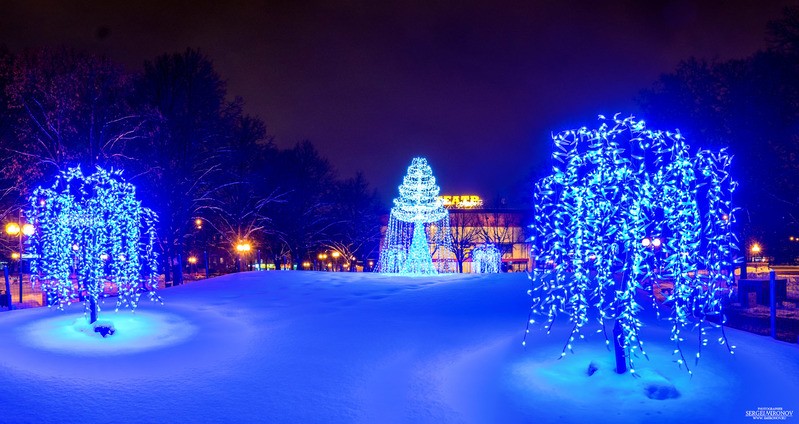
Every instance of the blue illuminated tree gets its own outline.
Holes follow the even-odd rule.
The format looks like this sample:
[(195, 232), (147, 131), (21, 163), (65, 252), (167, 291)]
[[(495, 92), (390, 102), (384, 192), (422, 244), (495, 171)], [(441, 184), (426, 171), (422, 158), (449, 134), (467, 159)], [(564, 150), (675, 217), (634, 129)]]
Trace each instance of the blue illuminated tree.
[(501, 254), (498, 248), (493, 244), (482, 244), (474, 248), (471, 253), (472, 259), (472, 273), (499, 273), (501, 265)]
[(157, 261), (153, 246), (156, 239), (155, 227), (156, 215), (136, 201), (135, 186), (122, 180), (120, 171), (106, 171), (98, 167), (95, 173), (86, 176), (78, 166), (61, 173), (51, 188), (38, 187), (32, 194), (27, 216), (37, 229), (31, 239), (32, 249), (36, 256), (31, 262), (32, 283), (39, 283), (47, 294), (47, 304), (59, 308), (83, 300), (85, 313), (89, 315), (90, 324), (95, 323), (100, 308), (99, 301), (107, 284), (115, 286), (118, 292), (115, 309), (122, 307), (136, 308), (142, 291), (147, 291), (150, 299), (160, 301), (155, 291), (157, 287)]
[[(424, 274), (434, 274), (440, 270), (449, 270), (451, 250), (449, 220), (449, 215), (438, 195), (440, 190), (425, 158), (414, 158), (399, 188), (400, 197), (394, 199), (394, 206), (391, 210), (388, 226), (383, 244), (378, 268), (379, 272), (409, 274), (413, 275)], [(434, 265), (431, 245), (437, 258), (438, 266)], [(428, 232), (425, 228), (425, 224), (431, 224)]]
[(572, 328), (560, 356), (572, 351), (575, 340), (583, 338), (589, 321), (596, 320), (610, 345), (605, 324), (614, 324), (614, 344), (617, 356), (617, 371), (635, 373), (633, 359), (638, 353), (647, 356), (638, 334), (643, 324), (638, 316), (641, 306), (638, 301), (648, 295), (660, 318), (655, 290), (667, 293), (662, 302), (670, 311), (667, 319), (672, 322), (671, 339), (675, 344), (676, 362), (691, 372), (682, 346), (690, 331), (695, 330), (698, 347), (694, 360), (698, 362), (702, 346), (708, 343), (707, 329), (721, 327), (719, 342), (733, 352), (726, 339), (721, 298), (735, 284), (732, 269), (737, 240), (730, 228), (734, 221), (731, 195), (737, 185), (728, 173), (732, 157), (723, 149), (718, 152), (702, 150), (692, 154), (680, 131), (654, 131), (646, 129), (645, 123), (632, 117), (607, 119), (600, 116), (601, 126), (597, 129), (582, 128), (562, 132), (554, 136), (554, 171), (536, 184), (533, 247), (537, 265), (531, 277), (533, 283), (531, 315), (528, 325), (535, 324), (534, 315), (546, 317), (545, 329), (550, 332), (557, 316), (565, 314)]

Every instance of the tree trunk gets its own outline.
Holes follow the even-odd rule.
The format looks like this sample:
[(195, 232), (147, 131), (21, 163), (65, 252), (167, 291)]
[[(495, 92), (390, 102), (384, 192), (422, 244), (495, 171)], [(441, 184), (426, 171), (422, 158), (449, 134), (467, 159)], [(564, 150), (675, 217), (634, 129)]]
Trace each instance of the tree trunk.
[(97, 320), (98, 311), (97, 308), (97, 302), (95, 296), (89, 294), (90, 314), (90, 324), (94, 324)]
[(178, 253), (176, 263), (174, 271), (174, 280), (173, 285), (179, 285), (183, 284), (183, 276), (182, 259), (182, 255)]
[(613, 334), (613, 341), (615, 354), (616, 366), (616, 373), (622, 374), (626, 372), (626, 359), (625, 350), (623, 346), (624, 333), (621, 325), (619, 320), (616, 320), (614, 325)]
[(164, 264), (163, 266), (164, 268), (165, 284), (172, 281), (171, 276), (171, 259), (169, 255), (169, 253), (166, 254), (164, 258)]

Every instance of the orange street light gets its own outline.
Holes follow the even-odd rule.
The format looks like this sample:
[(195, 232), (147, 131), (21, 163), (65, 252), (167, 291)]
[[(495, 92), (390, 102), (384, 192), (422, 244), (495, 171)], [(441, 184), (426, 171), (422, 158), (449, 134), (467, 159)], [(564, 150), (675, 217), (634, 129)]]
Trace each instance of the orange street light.
[[(23, 275), (22, 256), (24, 249), (23, 240), (23, 236), (30, 236), (34, 234), (35, 230), (34, 226), (32, 224), (28, 223), (21, 225), (15, 222), (11, 222), (6, 225), (5, 230), (8, 235), (14, 236), (18, 236), (19, 240), (19, 252), (15, 252), (11, 254), (12, 259), (19, 260), (19, 293), (20, 303), (22, 302), (23, 294)], [(22, 211), (20, 211), (20, 221), (22, 221)]]
[(758, 243), (754, 243), (751, 247), (750, 250), (752, 254), (757, 254), (761, 252), (761, 248)]
[(188, 258), (188, 262), (193, 265), (197, 263), (197, 258), (195, 256), (191, 256)]
[(6, 233), (13, 236), (20, 234), (21, 230), (19, 225), (16, 223), (11, 222), (13, 223), (8, 223), (5, 228)]

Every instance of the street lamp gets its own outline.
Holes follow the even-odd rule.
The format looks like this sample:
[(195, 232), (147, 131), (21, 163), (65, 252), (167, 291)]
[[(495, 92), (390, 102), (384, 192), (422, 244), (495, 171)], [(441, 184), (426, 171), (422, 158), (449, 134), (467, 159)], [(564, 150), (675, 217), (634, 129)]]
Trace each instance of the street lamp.
[[(22, 303), (23, 299), (23, 275), (22, 258), (24, 251), (23, 240), (23, 236), (30, 236), (34, 234), (35, 228), (32, 224), (26, 223), (21, 226), (17, 223), (11, 222), (6, 225), (5, 229), (6, 233), (12, 236), (18, 236), (19, 242), (19, 252), (12, 252), (11, 258), (19, 261), (18, 265), (19, 267), (19, 302)], [(21, 217), (21, 211), (20, 213), (20, 219)]]
[(662, 240), (659, 238), (655, 237), (651, 239), (649, 237), (645, 237), (642, 241), (641, 243), (643, 247), (651, 247), (656, 249), (660, 247), (662, 244)]
[(318, 256), (318, 258), (320, 262), (320, 268), (323, 267), (324, 267), (324, 263), (328, 257), (329, 256), (325, 253), (320, 253)]
[(202, 226), (203, 222), (202, 219), (198, 218), (194, 221), (196, 229), (200, 230), (201, 228), (202, 230)]
[(338, 270), (338, 266), (337, 262), (339, 257), (340, 257), (340, 253), (337, 251), (333, 251), (331, 254), (332, 258), (333, 257), (335, 265), (334, 267), (334, 271)]
[(194, 256), (190, 256), (187, 260), (190, 265), (189, 268), (189, 272), (192, 273), (192, 267), (196, 268), (197, 260), (198, 262), (197, 257)]
[(758, 243), (754, 243), (750, 248), (750, 250), (752, 257), (753, 261), (757, 255), (761, 253), (762, 249), (760, 245)]
[(241, 270), (241, 260), (242, 256), (251, 250), (251, 246), (249, 242), (243, 241), (239, 241), (235, 246), (238, 253), (238, 266), (237, 266), (239, 273)]

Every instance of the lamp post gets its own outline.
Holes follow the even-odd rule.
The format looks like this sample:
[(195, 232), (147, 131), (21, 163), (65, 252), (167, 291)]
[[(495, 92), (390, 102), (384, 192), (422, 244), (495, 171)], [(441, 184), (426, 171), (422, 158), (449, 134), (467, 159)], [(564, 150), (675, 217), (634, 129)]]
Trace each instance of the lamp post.
[[(5, 229), (6, 233), (12, 236), (18, 236), (19, 244), (19, 252), (12, 253), (11, 257), (18, 260), (19, 272), (19, 302), (22, 303), (23, 299), (23, 271), (22, 262), (24, 250), (23, 240), (23, 236), (32, 236), (35, 230), (33, 225), (29, 223), (25, 223), (21, 227), (19, 223), (11, 222), (6, 225)], [(20, 210), (20, 221), (21, 223), (22, 214)]]
[(236, 249), (238, 253), (238, 262), (237, 266), (238, 272), (241, 272), (241, 264), (242, 256), (251, 250), (251, 246), (249, 242), (243, 241), (239, 241), (236, 245)]
[(325, 262), (328, 256), (326, 253), (320, 253), (318, 256), (318, 258), (320, 262), (320, 270), (325, 269)]
[(333, 251), (331, 254), (334, 260), (334, 269), (332, 270), (337, 271), (338, 269), (338, 262), (337, 264), (338, 259), (340, 256), (340, 252), (337, 251)]
[(761, 253), (762, 249), (758, 243), (755, 243), (750, 247), (750, 251), (752, 255), (752, 259), (754, 260), (755, 256)]
[(197, 259), (198, 258), (194, 256), (190, 256), (188, 259), (189, 267), (189, 272), (192, 273), (192, 268), (196, 268)]

